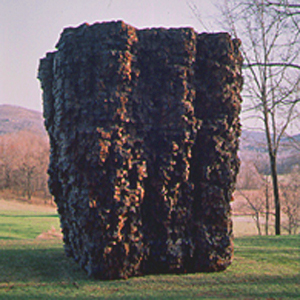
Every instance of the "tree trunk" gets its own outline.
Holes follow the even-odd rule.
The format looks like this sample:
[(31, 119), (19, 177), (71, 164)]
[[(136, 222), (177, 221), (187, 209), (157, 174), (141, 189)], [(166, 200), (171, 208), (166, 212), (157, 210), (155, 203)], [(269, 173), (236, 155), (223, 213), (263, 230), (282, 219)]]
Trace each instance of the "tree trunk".
[(32, 191), (32, 172), (30, 169), (27, 173), (26, 183), (27, 197), (28, 201), (31, 201)]
[(274, 201), (275, 205), (275, 233), (276, 235), (280, 235), (281, 234), (280, 221), (280, 200), (279, 195), (278, 178), (277, 169), (276, 154), (272, 153), (272, 155), (270, 155), (270, 159), (271, 173), (273, 184)]
[[(263, 86), (262, 93), (262, 98), (264, 118), (265, 130), (267, 142), (269, 158), (270, 160), (270, 165), (272, 181), (273, 185), (273, 189), (275, 208), (275, 233), (276, 235), (280, 235), (280, 208), (279, 189), (278, 185), (277, 162), (277, 149), (274, 140), (274, 145), (272, 142), (271, 131), (269, 125), (269, 110), (267, 104), (266, 94), (265, 89), (266, 91), (265, 86)], [(275, 135), (275, 131), (274, 130), (273, 135)]]
[(268, 194), (269, 196), (268, 182), (268, 178), (266, 175), (266, 189), (265, 193), (266, 199), (266, 210), (265, 227), (265, 234), (268, 235), (269, 221), (269, 198)]
[(259, 213), (260, 212), (256, 211), (254, 217), (254, 218), (256, 222), (256, 226), (258, 231), (258, 235), (260, 236), (262, 235), (261, 232), (260, 224)]

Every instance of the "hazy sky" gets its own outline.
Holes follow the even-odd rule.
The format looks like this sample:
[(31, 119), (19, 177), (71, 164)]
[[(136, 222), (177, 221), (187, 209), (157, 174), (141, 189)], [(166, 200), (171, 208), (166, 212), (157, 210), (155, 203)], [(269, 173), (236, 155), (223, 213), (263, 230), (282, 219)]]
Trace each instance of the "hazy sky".
[[(84, 22), (91, 23), (112, 20), (123, 20), (129, 24), (139, 28), (160, 26), (169, 27), (192, 26), (199, 32), (206, 31), (200, 21), (195, 17), (186, 0), (0, 0), (0, 104), (8, 104), (17, 105), (36, 110), (42, 110), (42, 104), (40, 84), (36, 78), (39, 59), (45, 56), (46, 52), (53, 51), (56, 43), (63, 28), (71, 26), (77, 26)], [(212, 21), (211, 17), (218, 12), (210, 0), (196, 0), (192, 2), (200, 8), (199, 12), (206, 27), (213, 31), (221, 30)]]

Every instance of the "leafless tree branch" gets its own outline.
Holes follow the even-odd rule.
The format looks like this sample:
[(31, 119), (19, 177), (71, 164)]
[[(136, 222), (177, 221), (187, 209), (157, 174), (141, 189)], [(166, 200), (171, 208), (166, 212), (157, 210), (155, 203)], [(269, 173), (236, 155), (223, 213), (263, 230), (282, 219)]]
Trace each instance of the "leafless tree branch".
[(253, 63), (243, 64), (243, 68), (257, 67), (261, 66), (264, 67), (289, 67), (297, 69), (300, 69), (300, 65), (296, 64), (286, 63), (280, 63), (276, 62), (268, 63), (255, 62)]

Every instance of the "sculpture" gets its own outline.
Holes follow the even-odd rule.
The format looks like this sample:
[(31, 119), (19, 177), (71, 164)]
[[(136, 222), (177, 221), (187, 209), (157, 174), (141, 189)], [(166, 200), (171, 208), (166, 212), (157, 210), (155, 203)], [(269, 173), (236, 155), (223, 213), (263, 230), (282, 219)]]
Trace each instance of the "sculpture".
[(49, 186), (58, 206), (66, 253), (77, 261), (90, 275), (103, 279), (127, 278), (131, 276), (153, 273), (216, 271), (225, 269), (231, 262), (233, 253), (230, 203), (240, 162), (237, 155), (240, 126), (239, 116), (241, 100), (242, 77), (241, 72), (242, 59), (239, 49), (240, 40), (232, 40), (228, 33), (208, 34), (199, 34), (190, 28), (167, 29), (159, 28), (139, 30), (121, 21), (105, 23), (87, 24), (64, 30), (54, 52), (41, 59), (38, 76), (42, 84), (45, 125), (50, 137), (51, 155), (49, 170)]

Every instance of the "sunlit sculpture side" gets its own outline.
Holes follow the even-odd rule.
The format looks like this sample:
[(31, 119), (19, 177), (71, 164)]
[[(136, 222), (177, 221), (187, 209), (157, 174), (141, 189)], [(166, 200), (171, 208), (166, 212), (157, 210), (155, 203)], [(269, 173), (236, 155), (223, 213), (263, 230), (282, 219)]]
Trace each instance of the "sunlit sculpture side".
[(120, 21), (90, 25), (84, 24), (77, 28), (68, 28), (64, 30), (54, 52), (41, 59), (38, 76), (42, 83), (45, 124), (51, 143), (51, 157), (49, 169), (49, 186), (58, 206), (66, 253), (77, 261), (90, 275), (103, 279), (125, 278), (142, 274), (157, 273), (213, 271), (223, 270), (231, 263), (233, 252), (230, 203), (239, 166), (237, 153), (240, 130), (239, 114), (240, 110), (242, 81), (241, 70), (242, 60), (239, 50), (239, 40), (232, 40), (228, 33), (210, 34), (199, 34), (190, 28), (167, 29), (159, 28), (139, 30)]

